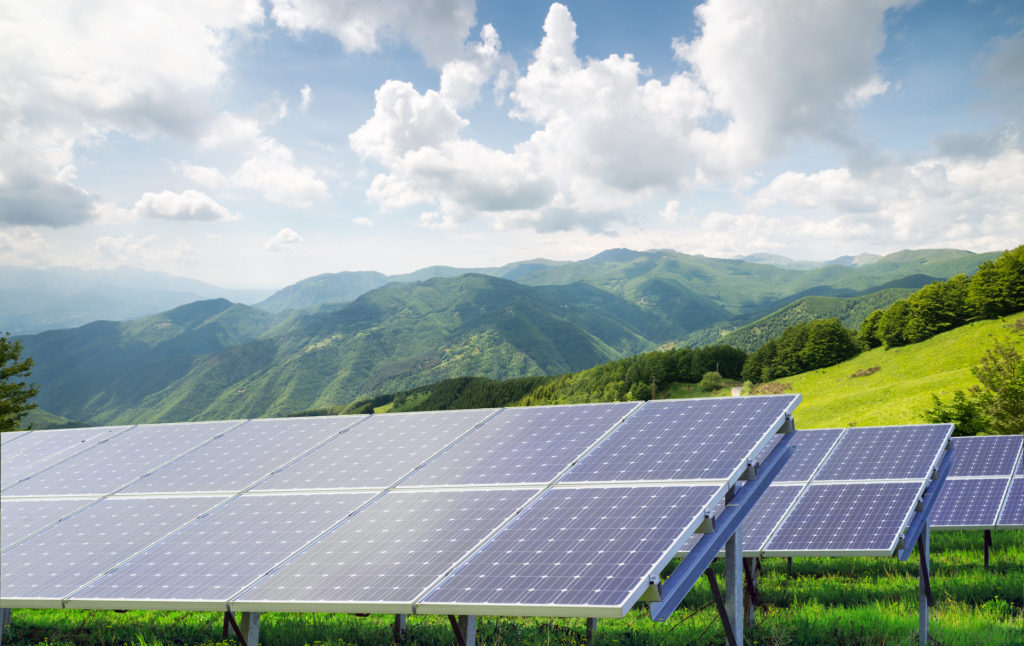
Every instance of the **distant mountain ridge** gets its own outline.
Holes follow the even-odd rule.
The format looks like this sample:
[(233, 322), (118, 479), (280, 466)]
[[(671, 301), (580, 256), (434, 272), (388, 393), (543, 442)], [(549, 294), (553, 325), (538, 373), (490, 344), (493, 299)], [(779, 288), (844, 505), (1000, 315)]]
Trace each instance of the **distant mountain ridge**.
[(271, 290), (251, 290), (222, 288), (201, 281), (126, 267), (109, 270), (85, 270), (69, 267), (43, 269), (3, 266), (0, 271), (0, 330), (16, 334), (27, 334), (46, 330), (75, 327), (97, 320), (128, 320), (162, 311), (198, 300), (221, 297), (234, 301), (251, 303), (264, 299)]
[[(127, 423), (281, 415), (325, 407), (460, 376), (476, 376), (494, 379), (570, 372), (693, 338), (713, 329), (700, 343), (714, 342), (750, 323), (758, 322), (742, 343), (753, 343), (775, 327), (817, 317), (824, 312), (843, 312), (853, 325), (869, 305), (892, 297), (883, 290), (910, 288), (959, 273), (972, 273), (980, 263), (996, 256), (951, 250), (900, 252), (859, 268), (834, 265), (803, 271), (741, 261), (691, 256), (672, 251), (611, 250), (575, 263), (524, 262), (500, 268), (516, 281), (483, 273), (448, 275), (455, 268), (430, 268), (416, 274), (441, 276), (413, 282), (389, 282), (345, 302), (317, 302), (326, 294), (338, 294), (339, 281), (328, 281), (329, 292), (313, 280), (291, 294), (317, 304), (274, 312), (221, 299), (201, 301), (129, 322), (100, 321), (69, 330), (56, 330), (18, 338), (36, 362), (32, 379), (41, 385), (38, 405), (51, 414), (94, 423)], [(372, 281), (378, 279), (370, 272), (345, 277)]]

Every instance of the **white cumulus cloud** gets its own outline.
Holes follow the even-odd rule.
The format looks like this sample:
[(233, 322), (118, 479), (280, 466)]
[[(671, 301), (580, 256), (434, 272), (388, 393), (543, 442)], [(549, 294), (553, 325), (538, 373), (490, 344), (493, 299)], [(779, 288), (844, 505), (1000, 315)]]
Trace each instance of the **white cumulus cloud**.
[(455, 57), (476, 21), (475, 0), (273, 0), (272, 18), (280, 25), (295, 32), (317, 31), (329, 34), (338, 39), (347, 51), (372, 52), (379, 50), (381, 40), (406, 41), (419, 51), (427, 62), (439, 66)]
[(280, 252), (296, 246), (304, 242), (303, 238), (291, 228), (285, 227), (267, 241), (265, 245), (265, 249), (271, 252)]
[(134, 205), (133, 212), (137, 217), (171, 220), (222, 221), (238, 220), (239, 217), (204, 193), (193, 190), (186, 190), (180, 193), (176, 193), (166, 190), (159, 193), (146, 192)]

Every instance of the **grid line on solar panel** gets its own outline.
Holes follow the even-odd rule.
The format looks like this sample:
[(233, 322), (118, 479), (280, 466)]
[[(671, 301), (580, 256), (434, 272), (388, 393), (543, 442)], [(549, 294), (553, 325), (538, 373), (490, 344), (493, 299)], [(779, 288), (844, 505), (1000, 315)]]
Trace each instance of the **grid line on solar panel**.
[(158, 469), (119, 491), (120, 494), (145, 494), (179, 492), (236, 492), (244, 490), (265, 478), (307, 452), (314, 449), (367, 416), (343, 416), (305, 417), (249, 420)]
[(650, 401), (630, 416), (562, 478), (560, 482), (626, 482), (714, 479), (735, 480), (748, 462), (760, 453), (799, 402), (800, 395), (749, 396), (748, 397)]
[(816, 475), (814, 481), (898, 480), (927, 478), (941, 460), (944, 453), (938, 449), (946, 445), (952, 432), (952, 424), (850, 428), (845, 432)]
[(631, 412), (640, 405), (635, 402), (508, 408), (493, 416), (401, 482), (401, 487), (491, 484), (541, 484), (550, 482), (572, 465), (585, 451), (610, 432)]
[(5, 550), (76, 511), (90, 504), (97, 502), (100, 498), (66, 498), (62, 499), (0, 499), (0, 546)]
[(132, 426), (117, 426), (28, 432), (26, 436), (0, 450), (0, 490), (6, 491), (18, 483), (119, 435), (133, 428)]
[[(929, 516), (929, 524), (932, 529), (990, 529), (995, 525), (1007, 484), (1007, 477), (965, 477), (947, 479)], [(960, 451), (963, 445), (956, 445), (955, 451)]]
[(223, 610), (227, 601), (264, 574), (347, 517), (374, 494), (319, 493), (315, 494), (246, 494), (236, 497), (132, 558), (126, 563), (80, 590), (67, 600), (65, 608), (82, 608)]
[[(786, 482), (808, 482), (813, 478), (846, 429), (821, 429), (819, 430), (802, 430), (794, 431), (790, 444), (794, 448), (793, 453), (776, 476), (773, 482), (777, 483)], [(773, 448), (778, 441), (774, 439), (769, 449)], [(766, 449), (764, 456), (768, 455), (770, 451)]]
[(142, 476), (205, 443), (240, 423), (239, 421), (219, 421), (160, 424), (137, 426), (61, 463), (59, 468), (50, 468), (6, 490), (4, 494), (15, 496), (65, 495), (104, 495), (113, 493)]
[(483, 614), (552, 616), (623, 616), (647, 586), (651, 573), (657, 574), (700, 523), (705, 512), (724, 496), (726, 485), (694, 485), (549, 489), (417, 603), (416, 613), (443, 614)]
[(997, 525), (997, 527), (1004, 528), (1018, 528), (1024, 526), (1024, 478), (1016, 476), (1011, 479), (1009, 484)]
[(322, 490), (336, 490), (357, 487), (390, 487), (453, 442), (496, 413), (498, 408), (373, 415), (282, 469), (254, 487), (253, 491)]
[(0, 568), (4, 572), (0, 583), (0, 596), (13, 607), (60, 608), (63, 600), (85, 585), (226, 500), (222, 495), (201, 497), (130, 498), (107, 498), (94, 505), (88, 506), (0, 554)]
[(820, 555), (891, 555), (921, 493), (923, 484), (910, 482), (861, 482), (844, 484), (813, 483), (806, 487), (799, 499), (771, 536), (763, 551), (763, 556)]
[(234, 610), (311, 609), (355, 612), (364, 611), (411, 613), (413, 602), (501, 527), (540, 490), (533, 488), (464, 491), (452, 490), (427, 491), (423, 490), (389, 491), (239, 595), (230, 605)]
[(948, 476), (952, 478), (963, 476), (1008, 476), (1012, 473), (1017, 457), (1021, 450), (1022, 436), (1000, 436), (973, 436), (955, 437), (951, 439), (956, 451), (956, 459)]

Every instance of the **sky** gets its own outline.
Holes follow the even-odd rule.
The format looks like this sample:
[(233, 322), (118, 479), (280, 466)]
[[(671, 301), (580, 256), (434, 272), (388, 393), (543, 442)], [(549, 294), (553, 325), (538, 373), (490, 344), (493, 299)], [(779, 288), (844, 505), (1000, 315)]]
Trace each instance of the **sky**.
[(708, 0), (702, 3), (592, 0), (560, 3), (490, 0), (182, 0), (178, 2), (0, 0), (0, 265), (96, 269), (132, 266), (234, 287), (278, 288), (314, 274), (355, 270), (401, 273), (432, 265), (488, 267), (536, 257), (577, 261), (609, 248), (666, 249), (715, 257), (768, 253), (809, 260), (913, 248), (1006, 249), (1024, 242), (1024, 4), (1017, 0)]

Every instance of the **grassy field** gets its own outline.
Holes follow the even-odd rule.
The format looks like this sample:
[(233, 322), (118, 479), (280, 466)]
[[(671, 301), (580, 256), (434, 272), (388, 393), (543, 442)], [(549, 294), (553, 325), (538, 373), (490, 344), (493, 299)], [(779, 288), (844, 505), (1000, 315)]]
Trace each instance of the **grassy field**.
[(956, 389), (965, 389), (978, 383), (970, 371), (997, 339), (1024, 351), (1024, 312), (1000, 320), (982, 321), (958, 328), (917, 344), (888, 350), (877, 347), (837, 366), (776, 380), (788, 386), (787, 391), (801, 393), (804, 399), (794, 414), (798, 428), (814, 428), (918, 423), (926, 421), (923, 414), (932, 404), (932, 392), (947, 400)]
[[(784, 559), (764, 559), (760, 582), (761, 602), (754, 625), (745, 631), (747, 644), (917, 644), (917, 561), (916, 554), (902, 564), (894, 558), (796, 558), (791, 577)], [(995, 531), (991, 567), (984, 569), (981, 532), (933, 533), (932, 538), (932, 589), (937, 604), (931, 609), (930, 632), (934, 643), (971, 646), (1024, 644), (1024, 533), (1017, 531)], [(155, 645), (236, 643), (221, 638), (222, 614), (191, 612), (130, 612), (16, 609), (4, 645), (118, 644)], [(701, 579), (667, 623), (651, 623), (645, 604), (640, 604), (623, 618), (599, 620), (595, 645), (696, 645), (724, 643), (724, 637), (705, 577)], [(391, 645), (391, 616), (373, 615), (366, 617), (325, 614), (267, 613), (261, 618), (261, 645)], [(585, 628), (583, 619), (482, 617), (478, 621), (478, 643), (487, 644), (571, 645), (584, 643)], [(454, 643), (450, 627), (445, 617), (410, 617), (408, 644), (439, 645)]]

